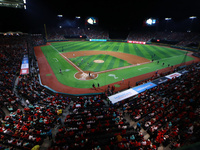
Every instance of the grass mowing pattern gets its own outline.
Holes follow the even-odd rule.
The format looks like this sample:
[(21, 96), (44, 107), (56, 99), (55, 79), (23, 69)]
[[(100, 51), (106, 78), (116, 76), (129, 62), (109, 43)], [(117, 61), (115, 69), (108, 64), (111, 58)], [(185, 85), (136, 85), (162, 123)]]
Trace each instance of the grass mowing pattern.
[[(41, 47), (42, 50), (47, 59), (47, 60), (51, 67), (59, 82), (66, 85), (73, 87), (82, 88), (92, 88), (93, 82), (96, 86), (98, 82), (101, 86), (113, 83), (122, 80), (122, 78), (126, 79), (147, 73), (161, 69), (165, 68), (169, 65), (167, 64), (174, 65), (182, 63), (185, 57), (185, 51), (178, 50), (170, 48), (148, 45), (144, 45), (128, 43), (114, 42), (99, 42), (77, 41), (71, 42), (59, 42), (51, 43), (58, 51), (62, 53), (74, 51), (92, 50), (111, 51), (116, 51), (120, 52), (127, 53), (144, 57), (150, 60), (152, 60), (152, 55), (156, 54), (153, 58), (155, 60), (159, 60), (159, 64), (155, 61), (152, 63), (137, 66), (120, 70), (99, 74), (97, 79), (84, 81), (78, 80), (74, 78), (74, 74), (78, 71), (73, 67), (61, 56), (51, 46), (47, 46)], [(99, 64), (95, 64), (88, 67), (86, 62), (81, 68), (85, 70), (93, 68), (94, 71), (97, 71), (97, 68), (100, 68), (100, 70), (105, 70), (109, 69), (113, 67), (122, 67), (127, 65), (126, 62), (117, 58), (110, 57), (109, 55), (98, 55), (92, 56), (87, 56), (87, 61), (85, 59), (85, 55), (83, 61), (87, 62), (99, 58), (106, 59), (106, 62), (109, 61), (115, 62), (110, 64), (105, 63), (106, 65)], [(185, 61), (189, 61), (194, 59), (188, 55)], [(109, 76), (109, 74), (115, 74), (117, 78), (116, 79), (112, 76)], [(63, 74), (59, 74), (59, 69), (63, 69)], [(162, 64), (164, 61), (165, 65), (163, 67)], [(77, 59), (73, 61), (78, 61)], [(69, 71), (64, 71), (68, 69)]]
[[(100, 54), (98, 55), (83, 56), (72, 58), (70, 58), (71, 61), (77, 65), (84, 71), (90, 71), (97, 72), (111, 69), (116, 68), (132, 65), (126, 61), (123, 60), (112, 56), (103, 54)], [(103, 63), (95, 63), (94, 60), (102, 60), (105, 62)], [(83, 62), (82, 60), (83, 58)]]
[(184, 51), (173, 49), (165, 47), (154, 46), (150, 45), (144, 45), (128, 43), (112, 42), (95, 42), (79, 41), (76, 41), (72, 42), (62, 42), (50, 43), (60, 52), (69, 52), (73, 51), (92, 50), (99, 50), (112, 51), (116, 51), (120, 52), (127, 53), (143, 57), (148, 59), (151, 60), (153, 55), (155, 54), (154, 60), (160, 60), (160, 59), (172, 57), (178, 55), (184, 55), (185, 53)]

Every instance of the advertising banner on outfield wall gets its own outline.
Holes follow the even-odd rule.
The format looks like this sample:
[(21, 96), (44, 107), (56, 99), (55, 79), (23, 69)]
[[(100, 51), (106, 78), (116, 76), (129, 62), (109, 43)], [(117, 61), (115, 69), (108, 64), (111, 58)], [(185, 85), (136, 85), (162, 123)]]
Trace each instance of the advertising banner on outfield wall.
[(108, 40), (106, 39), (89, 39), (89, 41), (97, 41), (106, 42)]
[(118, 93), (108, 97), (109, 99), (113, 104), (123, 100), (131, 97), (138, 94), (138, 92), (137, 92), (132, 89), (127, 89), (129, 90), (126, 90), (122, 92)]
[(140, 41), (128, 41), (130, 40), (126, 41), (129, 43), (142, 44), (146, 44), (146, 42)]

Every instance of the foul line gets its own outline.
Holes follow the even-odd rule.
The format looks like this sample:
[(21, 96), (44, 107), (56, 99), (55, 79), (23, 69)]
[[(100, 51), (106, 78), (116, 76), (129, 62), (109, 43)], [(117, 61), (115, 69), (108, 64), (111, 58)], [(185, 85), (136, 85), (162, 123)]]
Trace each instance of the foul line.
[(78, 70), (83, 73), (85, 71), (82, 70), (71, 61), (65, 56), (61, 53), (53, 46), (50, 44), (51, 47), (55, 50), (61, 55), (63, 56), (61, 57), (64, 57), (69, 63), (70, 61), (70, 64)]
[(150, 67), (144, 67), (139, 69), (137, 69), (141, 71), (143, 69), (148, 68)]
[(161, 59), (160, 59), (154, 61), (158, 61), (159, 60), (159, 61), (166, 60), (172, 58), (183, 56), (186, 54), (181, 54), (183, 55), (178, 55), (174, 56)]

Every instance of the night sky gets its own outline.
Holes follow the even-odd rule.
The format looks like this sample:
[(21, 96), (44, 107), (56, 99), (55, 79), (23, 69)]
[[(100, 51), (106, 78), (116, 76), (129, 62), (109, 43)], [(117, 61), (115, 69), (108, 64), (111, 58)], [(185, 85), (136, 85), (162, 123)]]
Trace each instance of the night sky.
[[(136, 29), (142, 27), (144, 20), (150, 17), (158, 18), (160, 22), (166, 17), (170, 17), (177, 21), (182, 21), (189, 18), (189, 16), (196, 16), (200, 19), (200, 1), (196, 0), (185, 1), (183, 0), (153, 0), (143, 1), (139, 0), (119, 1), (110, 0), (92, 1), (87, 1), (49, 0), (27, 0), (27, 10), (11, 9), (4, 8), (0, 8), (1, 17), (3, 21), (0, 24), (1, 30), (13, 30), (30, 31), (35, 31), (39, 28), (42, 28), (44, 23), (48, 26), (56, 26), (60, 23), (64, 24), (64, 20), (66, 22), (74, 21), (75, 16), (81, 16), (82, 21), (79, 21), (79, 24), (84, 24), (84, 19), (88, 16), (93, 16), (99, 18), (99, 26), (109, 29), (118, 30)], [(62, 13), (63, 17), (62, 20), (58, 20), (57, 15)]]

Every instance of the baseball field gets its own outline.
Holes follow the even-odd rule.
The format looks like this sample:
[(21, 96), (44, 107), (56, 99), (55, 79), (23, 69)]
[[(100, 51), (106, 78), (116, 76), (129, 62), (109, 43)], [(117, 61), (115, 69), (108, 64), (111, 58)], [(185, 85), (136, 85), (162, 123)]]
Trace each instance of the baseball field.
[[(47, 70), (51, 69), (53, 72), (47, 72), (40, 70), (41, 78), (47, 78), (53, 76), (63, 85), (74, 88), (92, 88), (92, 84), (95, 84), (96, 87), (99, 82), (100, 87), (120, 81), (124, 78), (124, 80), (144, 74), (165, 68), (169, 67), (189, 61), (193, 60), (195, 58), (186, 55), (186, 51), (179, 50), (167, 47), (165, 47), (150, 45), (135, 44), (122, 42), (101, 42), (79, 41), (69, 41), (67, 42), (56, 42), (48, 43), (48, 45), (40, 47), (46, 59), (50, 67), (46, 67)], [(37, 59), (41, 59), (40, 58), (36, 53)]]

